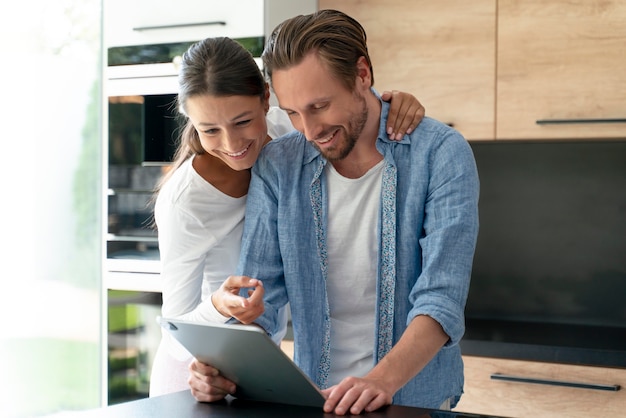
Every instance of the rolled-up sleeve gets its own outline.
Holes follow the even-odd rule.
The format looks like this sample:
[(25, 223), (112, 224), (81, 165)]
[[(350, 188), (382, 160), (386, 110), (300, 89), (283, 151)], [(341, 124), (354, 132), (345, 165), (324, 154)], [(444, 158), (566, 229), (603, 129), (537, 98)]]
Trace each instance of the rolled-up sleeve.
[(455, 131), (450, 130), (439, 144), (429, 155), (429, 178), (425, 196), (425, 207), (423, 225), (419, 241), (422, 269), (411, 291), (409, 298), (412, 306), (407, 319), (407, 325), (416, 315), (427, 315), (438, 321), (450, 338), (446, 346), (457, 344), (463, 336), (465, 328), (464, 311), (469, 289), (472, 265), (478, 230), (478, 213), (479, 179), (471, 148), (465, 139)]

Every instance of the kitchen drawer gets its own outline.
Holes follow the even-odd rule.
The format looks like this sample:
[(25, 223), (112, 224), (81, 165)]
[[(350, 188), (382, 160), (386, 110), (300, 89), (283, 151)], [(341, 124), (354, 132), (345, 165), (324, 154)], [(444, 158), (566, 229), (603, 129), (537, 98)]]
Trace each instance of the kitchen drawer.
[(149, 45), (196, 41), (209, 37), (224, 36), (235, 38), (260, 37), (264, 36), (264, 1), (254, 0), (223, 1), (219, 0), (179, 0), (175, 2), (170, 0), (103, 0), (104, 26), (105, 47), (136, 45)]
[[(626, 415), (626, 369), (619, 369), (513, 360), (482, 357), (464, 356), (465, 370), (465, 393), (454, 411), (459, 411), (515, 417), (569, 417), (586, 417), (590, 416), (617, 417)], [(620, 389), (616, 391), (499, 380), (491, 378), (495, 374), (531, 379), (570, 382), (594, 385), (619, 385)]]

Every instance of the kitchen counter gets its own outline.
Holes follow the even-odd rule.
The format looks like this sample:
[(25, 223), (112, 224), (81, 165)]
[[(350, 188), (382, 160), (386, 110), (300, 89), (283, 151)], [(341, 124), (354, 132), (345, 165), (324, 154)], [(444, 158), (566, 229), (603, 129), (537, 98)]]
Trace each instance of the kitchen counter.
[[(136, 418), (168, 418), (172, 417), (185, 418), (194, 418), (219, 417), (224, 418), (239, 417), (271, 418), (292, 417), (305, 418), (322, 417), (326, 418), (336, 416), (331, 414), (325, 414), (321, 409), (308, 407), (244, 401), (233, 399), (216, 403), (199, 403), (193, 397), (190, 391), (186, 390), (181, 392), (109, 406), (104, 408), (87, 411), (74, 416), (84, 417), (121, 418), (131, 417)], [(467, 414), (459, 412), (440, 411), (392, 405), (371, 413), (363, 414), (359, 417), (397, 418), (488, 418), (484, 415)]]

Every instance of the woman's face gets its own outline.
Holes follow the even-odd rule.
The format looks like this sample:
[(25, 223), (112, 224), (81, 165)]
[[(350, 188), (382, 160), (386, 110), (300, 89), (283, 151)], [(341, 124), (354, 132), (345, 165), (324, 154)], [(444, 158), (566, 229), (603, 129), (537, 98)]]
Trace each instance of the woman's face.
[(211, 155), (221, 160), (233, 170), (238, 171), (252, 168), (262, 148), (267, 141), (267, 134), (266, 113), (269, 107), (269, 100), (262, 100), (257, 96), (236, 96), (216, 97), (208, 95), (201, 95), (188, 98), (186, 104), (186, 113), (197, 131), (203, 149)]

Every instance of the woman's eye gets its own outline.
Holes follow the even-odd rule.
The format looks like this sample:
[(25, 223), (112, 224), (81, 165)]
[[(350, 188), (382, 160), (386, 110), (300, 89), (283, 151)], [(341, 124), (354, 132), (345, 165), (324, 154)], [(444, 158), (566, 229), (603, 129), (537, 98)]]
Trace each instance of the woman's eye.
[(204, 130), (203, 133), (207, 135), (214, 135), (218, 133), (219, 131), (218, 129), (212, 128), (210, 129)]
[(235, 124), (238, 126), (244, 126), (248, 125), (251, 121), (250, 118), (249, 120), (245, 120), (239, 121)]

